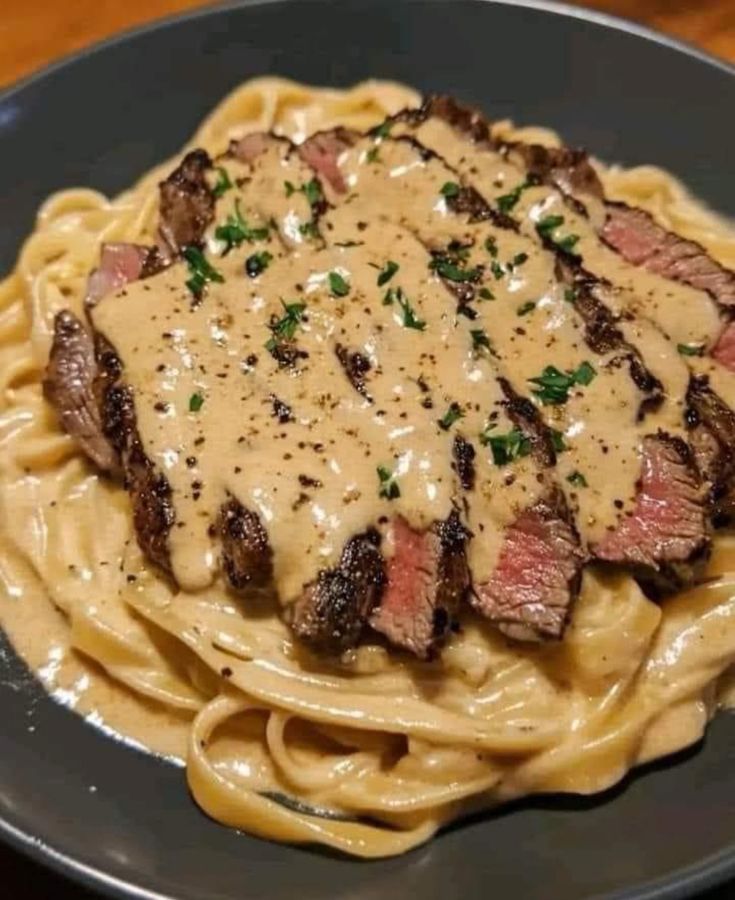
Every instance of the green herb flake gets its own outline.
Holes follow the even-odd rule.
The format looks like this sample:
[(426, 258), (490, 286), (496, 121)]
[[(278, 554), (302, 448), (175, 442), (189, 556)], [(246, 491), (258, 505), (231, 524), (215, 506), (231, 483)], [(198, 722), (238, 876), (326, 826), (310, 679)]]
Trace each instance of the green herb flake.
[(191, 276), (186, 282), (186, 286), (197, 299), (201, 298), (207, 284), (211, 282), (223, 283), (225, 279), (220, 272), (213, 267), (206, 259), (201, 250), (193, 246), (188, 246), (183, 251), (183, 255), (188, 265), (189, 272)]
[(567, 287), (564, 292), (564, 298), (567, 302), (574, 303), (577, 298), (577, 292), (576, 288), (572, 287)]
[(382, 305), (386, 306), (393, 305), (395, 298), (395, 291), (390, 287), (385, 293), (382, 301)]
[(450, 199), (457, 197), (461, 191), (459, 183), (449, 181), (444, 184), (440, 190), (440, 192), (445, 198)]
[(366, 162), (371, 163), (379, 162), (379, 146), (378, 145), (372, 147), (367, 151), (365, 159), (366, 159)]
[(488, 237), (485, 241), (484, 246), (486, 250), (493, 258), (497, 257), (498, 251), (497, 245), (495, 239), (492, 237)]
[(536, 307), (536, 301), (527, 301), (518, 307), (516, 311), (518, 316), (524, 316), (532, 312)]
[(579, 487), (587, 487), (588, 483), (584, 475), (576, 470), (568, 476), (565, 480), (574, 486)]
[(259, 276), (268, 266), (273, 259), (272, 253), (266, 251), (262, 251), (251, 255), (246, 259), (245, 268), (247, 275), (252, 278)]
[(506, 465), (519, 458), (527, 456), (531, 450), (531, 442), (519, 429), (515, 428), (506, 433), (493, 433), (497, 426), (490, 423), (479, 436), (481, 444), (490, 448), (494, 464), (500, 467)]
[(189, 401), (189, 412), (198, 412), (202, 407), (204, 403), (204, 397), (199, 393), (195, 393), (190, 396)]
[(531, 392), (545, 405), (558, 405), (564, 403), (568, 400), (569, 392), (574, 385), (588, 385), (596, 375), (596, 371), (586, 360), (574, 371), (563, 372), (553, 366), (546, 366), (541, 376), (529, 379), (530, 383), (537, 386)]
[(321, 201), (323, 197), (320, 183), (315, 177), (300, 187), (310, 205), (313, 206)]
[(550, 430), (551, 434), (552, 442), (555, 452), (559, 453), (567, 450), (568, 448), (565, 442), (563, 433), (555, 429), (551, 428)]
[(454, 423), (464, 416), (464, 413), (459, 404), (455, 402), (452, 402), (441, 419), (437, 420), (438, 426), (443, 430), (448, 431)]
[(350, 285), (341, 274), (335, 271), (331, 271), (328, 275), (329, 286), (331, 294), (335, 297), (346, 297), (350, 290)]
[(221, 197), (224, 193), (232, 188), (233, 184), (226, 169), (223, 167), (217, 167), (218, 178), (213, 188), (213, 193), (216, 198)]
[(391, 260), (388, 260), (383, 268), (378, 275), (377, 282), (378, 287), (381, 287), (388, 283), (399, 270), (399, 264)]
[(552, 239), (552, 232), (564, 223), (564, 217), (560, 215), (549, 215), (540, 220), (536, 225), (536, 232), (543, 238)]
[(470, 332), (472, 340), (472, 347), (475, 352), (480, 353), (485, 351), (492, 352), (492, 346), (489, 338), (486, 332), (482, 329), (471, 329)]
[(292, 196), (297, 190), (293, 183), (289, 181), (285, 181), (284, 184), (285, 192), (285, 196), (288, 198)]
[(705, 348), (701, 345), (693, 344), (682, 344), (677, 344), (677, 349), (680, 354), (686, 356), (702, 356)]
[(384, 466), (380, 465), (376, 469), (380, 485), (379, 490), (379, 496), (388, 500), (393, 500), (400, 497), (400, 488), (396, 479), (396, 475)]
[(245, 241), (250, 242), (265, 240), (269, 237), (269, 229), (265, 227), (250, 228), (240, 212), (239, 201), (235, 201), (235, 215), (230, 215), (224, 225), (217, 226), (215, 230), (215, 238), (223, 242), (225, 246), (221, 255), (224, 256), (234, 248), (239, 246)]
[(511, 263), (513, 267), (519, 266), (525, 263), (529, 259), (528, 254), (524, 252), (520, 252), (514, 256)]
[(303, 319), (306, 307), (306, 303), (293, 303), (287, 304), (283, 301), (281, 301), (284, 311), (284, 315), (279, 319), (269, 325), (273, 336), (265, 343), (265, 348), (272, 352), (277, 346), (279, 342), (293, 340), (296, 330)]
[(426, 327), (426, 322), (418, 318), (415, 313), (403, 291), (399, 288), (395, 293), (395, 300), (401, 308), (403, 315), (403, 325), (404, 327), (420, 331), (424, 331)]
[(478, 292), (478, 297), (482, 300), (486, 300), (490, 301), (495, 299), (495, 298), (491, 291), (485, 287), (481, 287)]
[(505, 273), (505, 271), (501, 264), (496, 261), (498, 260), (493, 260), (491, 264), (491, 270), (496, 280), (502, 279)]
[(299, 226), (299, 232), (303, 237), (315, 238), (319, 237), (319, 232), (317, 224), (313, 219), (300, 225)]
[(525, 181), (518, 185), (508, 193), (497, 197), (496, 200), (499, 210), (504, 213), (509, 213), (515, 206), (518, 202), (523, 191), (530, 186), (529, 182)]
[(436, 271), (441, 277), (454, 282), (470, 282), (477, 281), (481, 276), (481, 271), (479, 268), (467, 269), (462, 268), (450, 259), (446, 257), (434, 257), (429, 264), (430, 268)]
[(390, 121), (385, 121), (379, 126), (374, 129), (372, 133), (374, 137), (379, 138), (385, 138), (389, 136), (392, 127), (394, 123)]
[(560, 249), (568, 253), (573, 253), (573, 249), (579, 240), (579, 235), (571, 234), (557, 241), (556, 244)]

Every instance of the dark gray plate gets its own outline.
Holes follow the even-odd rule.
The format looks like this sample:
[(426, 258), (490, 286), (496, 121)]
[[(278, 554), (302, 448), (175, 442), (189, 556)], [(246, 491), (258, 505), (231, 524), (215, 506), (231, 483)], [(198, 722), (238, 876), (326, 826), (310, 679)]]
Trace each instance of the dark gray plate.
[[(248, 77), (275, 72), (313, 83), (345, 85), (369, 76), (396, 78), (426, 89), (446, 90), (483, 107), (490, 115), (549, 125), (606, 159), (632, 164), (653, 161), (680, 174), (699, 195), (724, 212), (734, 215), (735, 74), (731, 68), (654, 34), (602, 16), (543, 5), (439, 0), (281, 0), (212, 9), (124, 36), (56, 66), (0, 97), (0, 270), (9, 269), (40, 201), (53, 189), (83, 183), (113, 194), (181, 145), (204, 114), (232, 87)], [(602, 798), (537, 800), (459, 825), (426, 846), (398, 860), (364, 863), (260, 841), (222, 828), (201, 815), (188, 797), (183, 772), (108, 740), (47, 699), (9, 649), (0, 648), (0, 831), (11, 844), (76, 879), (118, 897), (229, 900), (233, 898), (391, 900), (415, 896), (426, 900), (488, 896), (569, 900), (582, 897), (675, 898), (690, 896), (735, 874), (735, 716), (715, 721), (703, 748), (634, 777)]]

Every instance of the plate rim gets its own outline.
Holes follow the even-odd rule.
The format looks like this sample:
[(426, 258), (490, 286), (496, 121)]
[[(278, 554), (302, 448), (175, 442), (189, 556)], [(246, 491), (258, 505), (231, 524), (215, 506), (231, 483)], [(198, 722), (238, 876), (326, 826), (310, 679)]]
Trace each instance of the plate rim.
[[(76, 884), (117, 900), (179, 900), (174, 895), (153, 890), (127, 879), (120, 878), (97, 866), (88, 864), (12, 823), (6, 815), (0, 814), (0, 841), (23, 856)], [(166, 30), (183, 22), (191, 22), (243, 8), (273, 5), (293, 0), (230, 0), (221, 4), (214, 0), (198, 8), (157, 18), (123, 30), (66, 54), (0, 88), (0, 106), (70, 66), (144, 35)], [(622, 16), (554, 0), (472, 0), (477, 3), (532, 9), (550, 14), (596, 24), (637, 37), (683, 54), (735, 78), (735, 65), (682, 39), (671, 36)], [(735, 876), (735, 837), (731, 847), (661, 877), (604, 895), (604, 900), (683, 900), (724, 883)], [(399, 0), (404, 3), (448, 3), (452, 0)]]

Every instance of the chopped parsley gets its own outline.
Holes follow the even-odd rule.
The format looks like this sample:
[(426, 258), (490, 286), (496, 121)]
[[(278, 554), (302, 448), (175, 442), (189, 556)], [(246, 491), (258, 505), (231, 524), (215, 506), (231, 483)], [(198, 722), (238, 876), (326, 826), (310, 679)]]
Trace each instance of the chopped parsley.
[(536, 386), (531, 392), (545, 405), (558, 405), (564, 403), (568, 400), (569, 392), (574, 385), (588, 385), (596, 375), (596, 371), (586, 360), (574, 371), (563, 372), (553, 366), (547, 366), (543, 371), (542, 375), (528, 380)]
[[(395, 289), (389, 288), (384, 294), (382, 303), (385, 307), (393, 304), (395, 299), (396, 293)], [(397, 290), (400, 291), (400, 288)]]
[(233, 184), (225, 168), (223, 167), (218, 167), (217, 170), (218, 174), (218, 178), (213, 188), (213, 193), (216, 198), (221, 197), (224, 193), (232, 188)]
[(245, 268), (247, 275), (253, 278), (261, 274), (269, 265), (273, 258), (272, 254), (267, 251), (263, 251), (252, 254), (246, 259)]
[(450, 199), (458, 196), (460, 192), (460, 186), (455, 182), (447, 181), (441, 188), (440, 192), (445, 198)]
[(489, 338), (486, 332), (482, 329), (471, 329), (470, 332), (472, 340), (472, 346), (474, 351), (479, 353), (485, 351), (492, 352), (492, 346)]
[(286, 197), (291, 197), (294, 193), (299, 192), (303, 193), (311, 206), (316, 204), (321, 201), (323, 197), (320, 183), (317, 178), (312, 178), (311, 180), (297, 187), (291, 181), (285, 181), (284, 185)]
[(193, 246), (188, 246), (183, 251), (183, 255), (188, 265), (189, 272), (191, 276), (186, 282), (186, 286), (197, 300), (201, 298), (207, 283), (214, 282), (223, 283), (225, 277), (208, 262), (201, 250)]
[(328, 279), (330, 291), (334, 297), (344, 297), (350, 292), (350, 285), (344, 278), (342, 275), (335, 271), (331, 271), (328, 275)]
[(399, 264), (393, 261), (388, 260), (383, 268), (378, 275), (377, 282), (378, 287), (382, 287), (389, 282), (399, 269)]
[(390, 121), (385, 121), (380, 125), (375, 128), (372, 133), (374, 137), (385, 138), (389, 136), (391, 129), (394, 123)]
[(376, 145), (372, 147), (367, 151), (365, 159), (366, 159), (366, 162), (371, 163), (379, 162), (379, 146)]
[(295, 193), (297, 189), (293, 184), (293, 183), (288, 180), (284, 182), (285, 194), (287, 198), (291, 197)]
[(528, 254), (524, 252), (520, 252), (514, 256), (510, 264), (510, 265), (514, 267), (519, 266), (525, 263), (529, 259)]
[(301, 235), (308, 237), (315, 238), (319, 236), (319, 230), (316, 221), (311, 220), (298, 226)]
[(459, 404), (455, 402), (452, 402), (441, 419), (437, 420), (438, 426), (443, 430), (448, 431), (454, 423), (464, 416), (464, 413)]
[(490, 290), (485, 287), (481, 287), (478, 292), (478, 297), (482, 300), (495, 300), (494, 296)]
[(283, 301), (281, 301), (284, 311), (284, 315), (279, 319), (271, 322), (269, 326), (273, 336), (266, 342), (265, 348), (271, 352), (278, 346), (279, 342), (293, 340), (297, 328), (302, 321), (304, 312), (306, 308), (306, 303), (295, 303), (287, 304)]
[(567, 287), (564, 292), (564, 298), (567, 302), (574, 303), (577, 298), (577, 292), (576, 288), (572, 287)]
[(523, 191), (531, 185), (527, 180), (518, 185), (508, 193), (497, 197), (496, 200), (499, 210), (504, 213), (509, 213), (515, 206), (518, 202)]
[(576, 470), (568, 476), (565, 480), (574, 486), (581, 487), (587, 487), (588, 483), (584, 475)]
[(430, 268), (436, 271), (441, 277), (454, 282), (470, 282), (477, 281), (481, 276), (481, 270), (478, 268), (467, 269), (460, 267), (457, 263), (446, 257), (439, 256), (433, 258), (429, 264)]
[(376, 469), (380, 485), (379, 490), (379, 496), (388, 500), (393, 500), (400, 497), (400, 488), (396, 479), (396, 475), (384, 466), (380, 465)]
[(199, 393), (195, 393), (190, 396), (189, 401), (189, 412), (198, 412), (202, 407), (204, 403), (204, 397)]
[(401, 308), (403, 315), (403, 326), (414, 330), (423, 331), (426, 327), (426, 322), (417, 317), (402, 289), (399, 288), (394, 292), (396, 301)]
[(692, 344), (682, 344), (677, 344), (677, 349), (680, 354), (686, 356), (702, 356), (704, 349), (702, 345)]
[(496, 280), (500, 280), (504, 276), (505, 272), (501, 264), (494, 259), (491, 264), (491, 270)]
[(490, 255), (491, 257), (496, 258), (498, 251), (496, 242), (493, 237), (488, 237), (485, 241), (484, 245), (486, 250)]
[(555, 244), (558, 248), (568, 253), (573, 253), (573, 249), (579, 240), (579, 235), (571, 234), (558, 239), (554, 237), (553, 232), (565, 222), (564, 217), (560, 215), (549, 215), (540, 220), (536, 225), (537, 232), (542, 238), (550, 241)]
[(536, 301), (527, 301), (518, 307), (516, 312), (518, 316), (524, 316), (528, 314), (533, 311), (536, 307)]
[(490, 448), (494, 463), (498, 466), (505, 466), (516, 459), (527, 456), (531, 450), (531, 443), (529, 438), (525, 437), (519, 429), (515, 428), (504, 434), (500, 433), (496, 434), (492, 433), (497, 426), (490, 423), (479, 436), (481, 444)]
[(224, 225), (218, 226), (215, 230), (215, 238), (223, 242), (225, 246), (221, 255), (224, 256), (234, 248), (239, 246), (245, 241), (250, 242), (267, 239), (269, 235), (269, 227), (258, 227), (250, 228), (240, 212), (239, 200), (235, 201), (235, 215), (230, 215)]

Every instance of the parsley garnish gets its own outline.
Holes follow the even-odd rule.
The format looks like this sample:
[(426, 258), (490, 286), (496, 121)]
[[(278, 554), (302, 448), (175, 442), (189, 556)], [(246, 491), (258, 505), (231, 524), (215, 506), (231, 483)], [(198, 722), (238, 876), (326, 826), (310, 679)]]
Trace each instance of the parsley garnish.
[(379, 162), (379, 146), (376, 145), (372, 147), (367, 151), (366, 156), (366, 162), (370, 163)]
[(262, 251), (251, 255), (246, 259), (245, 268), (247, 274), (252, 278), (257, 277), (266, 269), (273, 258), (272, 254), (267, 251)]
[(520, 252), (514, 256), (512, 260), (510, 265), (514, 267), (519, 266), (526, 262), (528, 259), (528, 254), (524, 252)]
[(543, 238), (552, 242), (562, 250), (568, 253), (572, 253), (574, 247), (579, 240), (579, 235), (572, 234), (558, 239), (554, 238), (553, 233), (556, 229), (564, 223), (564, 217), (560, 215), (551, 215), (543, 218), (536, 225), (537, 233)]
[(564, 299), (568, 302), (573, 303), (577, 298), (577, 292), (576, 288), (572, 287), (567, 287), (564, 292)]
[(464, 416), (464, 413), (459, 404), (455, 402), (451, 402), (446, 412), (441, 419), (437, 420), (438, 426), (445, 431), (449, 430), (454, 423)]
[[(390, 287), (385, 293), (383, 299), (382, 304), (386, 306), (394, 304), (395, 297), (396, 291)], [(400, 291), (400, 288), (397, 290)]]
[(458, 196), (460, 192), (460, 186), (455, 182), (448, 182), (444, 183), (444, 184), (440, 190), (440, 192), (445, 198), (450, 199)]
[(703, 356), (703, 346), (694, 344), (681, 344), (677, 344), (677, 349), (680, 354), (686, 356)]
[(319, 233), (317, 223), (313, 220), (311, 220), (298, 226), (300, 234), (306, 237), (310, 237), (315, 238), (319, 236)]
[(393, 126), (393, 122), (389, 121), (385, 121), (380, 125), (376, 127), (373, 131), (373, 136), (381, 138), (385, 138), (389, 136), (390, 130)]
[(395, 300), (401, 308), (403, 315), (403, 326), (412, 329), (422, 331), (426, 328), (426, 322), (416, 317), (408, 299), (399, 287), (395, 292)]
[(309, 204), (313, 206), (322, 200), (322, 192), (320, 183), (315, 177), (308, 182), (301, 186), (300, 190), (303, 192)]
[(186, 282), (186, 286), (197, 299), (201, 298), (207, 283), (212, 282), (224, 283), (224, 277), (206, 259), (202, 251), (192, 245), (183, 249), (183, 255), (187, 263), (191, 277)]
[(480, 268), (464, 269), (459, 266), (446, 257), (436, 257), (431, 260), (429, 265), (431, 269), (435, 270), (440, 276), (454, 282), (469, 282), (478, 280), (482, 274)]
[(350, 284), (344, 279), (342, 275), (335, 271), (330, 271), (328, 277), (330, 291), (334, 297), (344, 297), (350, 292)]
[(380, 465), (376, 469), (380, 484), (379, 492), (379, 496), (389, 500), (397, 499), (400, 495), (400, 488), (396, 479), (396, 475), (384, 466)]
[(496, 280), (500, 280), (504, 275), (504, 270), (502, 266), (496, 261), (498, 260), (493, 260), (491, 264), (491, 270)]
[(517, 308), (517, 316), (524, 316), (528, 314), (534, 310), (536, 306), (536, 301), (527, 301)]
[(233, 187), (233, 184), (225, 168), (223, 167), (217, 167), (218, 179), (213, 188), (213, 193), (216, 198), (221, 197), (225, 192)]
[(227, 221), (224, 225), (218, 226), (215, 230), (215, 238), (223, 242), (225, 246), (221, 255), (224, 256), (245, 241), (249, 242), (268, 239), (270, 230), (266, 227), (249, 228), (240, 211), (239, 200), (235, 201), (235, 216), (229, 215)]
[(287, 198), (291, 197), (297, 190), (293, 183), (289, 181), (284, 181), (285, 194)]
[(470, 332), (472, 340), (472, 346), (474, 351), (479, 352), (486, 350), (492, 353), (492, 348), (491, 343), (485, 331), (481, 329), (471, 329)]
[(518, 458), (527, 456), (531, 450), (531, 443), (529, 438), (525, 437), (519, 429), (515, 428), (504, 434), (491, 434), (497, 426), (493, 424), (486, 427), (479, 437), (481, 444), (490, 448), (494, 463), (498, 466), (504, 466)]
[(529, 182), (525, 181), (518, 185), (508, 193), (497, 197), (496, 199), (498, 207), (502, 213), (506, 213), (510, 212), (518, 202), (523, 191), (530, 186)]
[(393, 261), (389, 260), (379, 274), (377, 280), (377, 285), (380, 287), (384, 286), (396, 273), (399, 269), (399, 264)]
[(498, 251), (496, 242), (493, 237), (488, 237), (485, 241), (484, 245), (487, 252), (494, 258), (497, 256)]
[(479, 288), (478, 294), (479, 298), (483, 300), (495, 300), (494, 296), (490, 290), (485, 287)]
[(596, 371), (586, 360), (574, 371), (563, 372), (553, 366), (546, 366), (541, 376), (529, 379), (530, 383), (538, 386), (531, 391), (544, 405), (558, 405), (567, 401), (570, 389), (576, 385), (588, 385), (596, 375)]
[(195, 393), (190, 396), (189, 401), (189, 412), (198, 412), (202, 407), (204, 403), (204, 398), (200, 393)]
[(272, 333), (272, 337), (265, 343), (265, 348), (271, 352), (275, 349), (280, 341), (288, 341), (293, 340), (298, 325), (302, 322), (304, 312), (306, 308), (306, 303), (295, 303), (287, 304), (281, 300), (285, 313), (280, 319), (270, 322), (269, 327)]
[(578, 471), (575, 471), (569, 475), (566, 479), (569, 483), (575, 486), (582, 487), (587, 487), (588, 484), (584, 475)]

